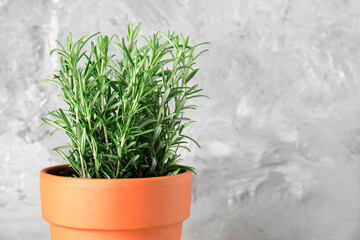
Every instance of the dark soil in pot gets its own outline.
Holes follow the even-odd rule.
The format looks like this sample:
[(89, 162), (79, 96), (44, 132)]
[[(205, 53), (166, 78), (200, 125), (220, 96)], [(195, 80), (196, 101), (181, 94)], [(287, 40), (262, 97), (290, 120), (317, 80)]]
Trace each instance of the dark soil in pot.
[(71, 168), (65, 168), (67, 169), (63, 169), (59, 171), (54, 172), (50, 173), (53, 175), (67, 177), (71, 177), (75, 175), (75, 176), (77, 175), (75, 171)]

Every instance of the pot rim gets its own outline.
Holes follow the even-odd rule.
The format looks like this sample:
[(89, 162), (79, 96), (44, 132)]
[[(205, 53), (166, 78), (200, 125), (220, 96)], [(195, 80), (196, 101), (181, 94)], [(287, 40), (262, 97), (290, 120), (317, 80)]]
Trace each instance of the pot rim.
[[(191, 200), (192, 172), (186, 171), (177, 175), (145, 178), (117, 179), (93, 179), (69, 177), (52, 175), (51, 172), (61, 169), (69, 167), (69, 164), (47, 167), (40, 171), (40, 190), (42, 213), (43, 218), (49, 223), (70, 228), (89, 229), (116, 230), (126, 230), (151, 228), (179, 223), (189, 217), (190, 213)], [(94, 206), (104, 206), (99, 208)]]
[(62, 179), (62, 181), (71, 182), (79, 182), (77, 181), (86, 182), (98, 182), (96, 183), (103, 182), (109, 182), (111, 181), (113, 183), (117, 181), (119, 182), (128, 181), (133, 183), (138, 182), (158, 182), (167, 181), (173, 178), (179, 177), (179, 175), (183, 176), (185, 175), (192, 174), (192, 171), (188, 170), (185, 170), (182, 172), (177, 173), (179, 174), (168, 176), (149, 177), (143, 178), (120, 178), (116, 179), (96, 178), (88, 178), (76, 177), (78, 178), (73, 177), (61, 176), (53, 175), (52, 173), (58, 170), (64, 169), (67, 168), (71, 168), (70, 164), (59, 164), (61, 165), (56, 165), (44, 168), (40, 171), (40, 176), (46, 177), (48, 179), (58, 180)]

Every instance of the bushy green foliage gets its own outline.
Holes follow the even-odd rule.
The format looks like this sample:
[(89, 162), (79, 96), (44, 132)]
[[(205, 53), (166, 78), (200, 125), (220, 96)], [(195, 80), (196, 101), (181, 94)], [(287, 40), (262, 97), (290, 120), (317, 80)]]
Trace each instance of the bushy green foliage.
[[(65, 132), (70, 139), (70, 143), (64, 146), (60, 146), (54, 149), (72, 166), (76, 173), (77, 177), (92, 178), (126, 178), (164, 176), (177, 174), (181, 169), (195, 170), (191, 167), (180, 165), (183, 160), (178, 152), (180, 148), (188, 149), (187, 145), (189, 140), (197, 142), (183, 133), (184, 129), (193, 122), (183, 114), (189, 109), (196, 109), (197, 105), (188, 105), (187, 100), (198, 97), (205, 97), (198, 92), (202, 91), (197, 84), (192, 85), (191, 81), (199, 69), (194, 69), (195, 61), (206, 49), (196, 54), (195, 49), (203, 43), (193, 46), (189, 46), (189, 37), (185, 37), (181, 34), (159, 32), (147, 37), (142, 36), (144, 46), (138, 47), (137, 36), (141, 26), (134, 27), (128, 24), (126, 40), (115, 35), (111, 37), (95, 34), (88, 38), (83, 37), (77, 41), (73, 42), (71, 33), (67, 40), (66, 47), (59, 43), (59, 48), (52, 50), (51, 54), (55, 52), (59, 55), (61, 69), (55, 72), (54, 78), (46, 81), (60, 85), (63, 95), (58, 95), (68, 104), (68, 109), (57, 109), (48, 113), (52, 118), (43, 118), (44, 122), (56, 128), (51, 134), (60, 130)], [(111, 46), (120, 57), (108, 53)]]

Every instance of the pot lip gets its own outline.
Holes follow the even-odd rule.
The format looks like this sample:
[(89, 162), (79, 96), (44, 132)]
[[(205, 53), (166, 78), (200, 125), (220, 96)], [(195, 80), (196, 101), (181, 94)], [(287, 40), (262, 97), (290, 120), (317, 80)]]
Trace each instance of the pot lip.
[(175, 175), (167, 176), (150, 177), (144, 178), (123, 178), (115, 179), (93, 178), (78, 178), (62, 176), (59, 176), (51, 174), (51, 172), (62, 169), (70, 167), (70, 164), (63, 164), (59, 165), (56, 165), (44, 168), (40, 171), (40, 177), (44, 177), (45, 178), (54, 180), (59, 181), (59, 180), (69, 182), (95, 182), (99, 183), (100, 182), (126, 182), (133, 182), (131, 183), (140, 182), (165, 182), (175, 178), (184, 177), (188, 175), (192, 175), (192, 171), (188, 170), (186, 170), (183, 172)]

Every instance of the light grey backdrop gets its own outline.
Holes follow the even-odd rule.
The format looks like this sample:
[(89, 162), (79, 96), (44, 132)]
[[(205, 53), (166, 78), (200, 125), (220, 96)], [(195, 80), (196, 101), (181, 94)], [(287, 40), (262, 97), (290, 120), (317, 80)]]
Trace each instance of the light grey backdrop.
[(191, 36), (192, 42), (211, 41), (210, 52), (197, 61), (201, 68), (197, 80), (212, 100), (198, 100), (199, 110), (191, 115), (197, 121), (189, 132), (201, 143), (202, 148), (186, 154), (187, 163), (195, 165), (198, 173), (194, 180), (192, 214), (184, 225), (183, 240), (360, 240), (360, 234), (360, 1), (354, 0), (179, 0), (160, 1), (40, 0), (0, 0), (0, 240), (48, 240), (48, 225), (41, 219), (38, 184), (38, 173), (41, 168), (63, 162), (51, 149), (66, 140), (60, 135), (48, 136), (49, 128), (40, 126), (40, 117), (61, 104), (56, 95), (58, 89), (42, 80), (52, 76), (52, 70), (57, 67), (56, 59), (48, 54), (57, 39), (63, 42), (70, 31), (77, 37), (99, 31), (105, 34), (123, 34), (125, 23), (143, 23), (142, 34), (148, 34), (154, 31), (171, 29)]

